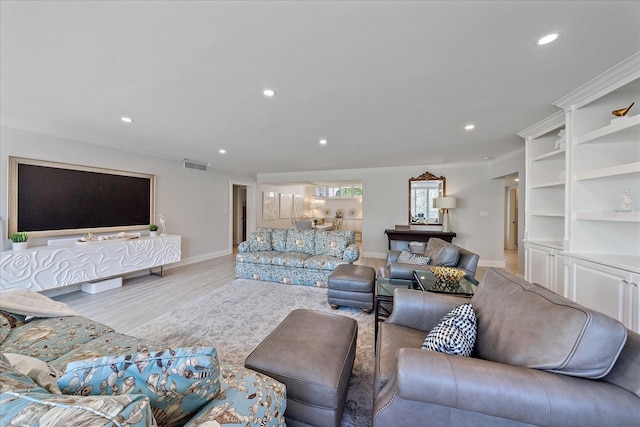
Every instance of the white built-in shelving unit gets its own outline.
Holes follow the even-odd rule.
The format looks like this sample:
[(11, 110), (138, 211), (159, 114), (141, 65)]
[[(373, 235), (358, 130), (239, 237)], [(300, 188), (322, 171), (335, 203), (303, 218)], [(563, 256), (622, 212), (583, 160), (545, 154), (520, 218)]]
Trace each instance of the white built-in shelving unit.
[[(528, 280), (540, 283), (578, 302), (616, 318), (635, 331), (640, 329), (640, 51), (555, 103), (562, 111), (519, 133), (527, 143), (527, 166), (525, 246), (526, 261), (525, 276)], [(550, 143), (562, 122), (566, 129), (566, 150), (559, 150)], [(637, 103), (624, 118), (613, 116), (612, 111), (626, 107), (633, 102)], [(624, 193), (633, 201), (630, 208), (623, 205)]]

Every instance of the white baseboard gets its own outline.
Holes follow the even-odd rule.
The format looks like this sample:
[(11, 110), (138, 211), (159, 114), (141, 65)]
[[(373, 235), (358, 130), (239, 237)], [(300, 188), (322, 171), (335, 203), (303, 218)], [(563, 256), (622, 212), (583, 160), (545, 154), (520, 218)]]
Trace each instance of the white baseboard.
[(82, 291), (90, 294), (94, 294), (122, 287), (122, 276), (119, 276), (108, 279), (91, 282), (88, 282), (81, 284), (81, 289)]
[(387, 253), (385, 252), (362, 252), (360, 255), (361, 258), (373, 258), (386, 259), (387, 257)]
[(505, 268), (506, 264), (504, 260), (484, 260), (480, 259), (477, 266), (484, 267)]

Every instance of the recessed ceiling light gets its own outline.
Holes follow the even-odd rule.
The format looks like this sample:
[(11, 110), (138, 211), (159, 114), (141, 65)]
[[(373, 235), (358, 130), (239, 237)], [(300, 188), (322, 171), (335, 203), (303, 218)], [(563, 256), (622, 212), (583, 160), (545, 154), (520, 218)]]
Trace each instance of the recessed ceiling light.
[(219, 152), (221, 154), (226, 154), (226, 150), (224, 149), (220, 149)]
[(515, 178), (514, 180), (515, 182), (519, 182), (519, 178)]
[(327, 140), (325, 139), (320, 139), (319, 142), (321, 145), (325, 145), (327, 144)]
[(483, 159), (486, 161), (488, 161), (492, 159), (492, 156), (485, 156)]
[(133, 119), (129, 117), (123, 116), (122, 118), (121, 116), (121, 121), (125, 122), (126, 123), (132, 123), (133, 121)]
[(273, 97), (275, 95), (275, 91), (271, 89), (265, 89), (263, 92), (264, 95), (268, 97)]
[(469, 124), (465, 126), (465, 130), (469, 131), (474, 129), (475, 127), (475, 125), (473, 124)]
[(546, 35), (539, 39), (537, 43), (539, 45), (545, 45), (550, 43), (554, 41), (558, 38), (558, 34), (556, 33), (552, 33), (547, 35)]

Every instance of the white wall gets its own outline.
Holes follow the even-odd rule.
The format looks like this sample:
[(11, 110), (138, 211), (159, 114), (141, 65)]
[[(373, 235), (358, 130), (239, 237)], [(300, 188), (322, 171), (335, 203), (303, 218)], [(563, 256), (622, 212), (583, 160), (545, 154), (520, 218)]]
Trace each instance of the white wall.
[[(71, 140), (60, 137), (47, 135), (2, 126), (0, 130), (0, 216), (7, 220), (8, 183), (7, 174), (7, 156), (14, 156), (138, 172), (156, 175), (156, 214), (163, 214), (167, 221), (167, 230), (169, 234), (177, 234), (182, 236), (182, 246), (183, 264), (206, 259), (230, 253), (229, 216), (230, 180), (255, 183), (255, 178), (246, 175), (230, 173), (212, 168), (206, 173), (183, 168), (181, 160), (170, 160)], [(44, 240), (36, 241), (31, 244), (45, 244)]]
[[(451, 230), (457, 233), (455, 243), (479, 254), (481, 265), (504, 267), (503, 230), (504, 191), (503, 182), (490, 178), (490, 168), (487, 162), (461, 165), (429, 165), (393, 168), (383, 168), (268, 174), (258, 174), (258, 182), (264, 185), (292, 182), (335, 181), (360, 181), (363, 185), (362, 216), (362, 256), (382, 258), (386, 256), (388, 241), (384, 230), (399, 224), (408, 224), (408, 179), (428, 171), (438, 176), (445, 176), (447, 194), (458, 198), (458, 208), (451, 210)], [(480, 211), (487, 212), (487, 216), (480, 216)]]
[[(515, 152), (510, 153), (501, 158), (495, 160), (491, 165), (491, 178), (503, 180), (504, 177), (517, 173), (519, 178), (518, 187), (518, 272), (524, 276), (525, 257), (523, 239), (525, 231), (525, 201), (526, 185), (525, 162), (526, 160), (524, 146), (523, 149)], [(503, 185), (508, 186), (513, 183), (505, 181)]]

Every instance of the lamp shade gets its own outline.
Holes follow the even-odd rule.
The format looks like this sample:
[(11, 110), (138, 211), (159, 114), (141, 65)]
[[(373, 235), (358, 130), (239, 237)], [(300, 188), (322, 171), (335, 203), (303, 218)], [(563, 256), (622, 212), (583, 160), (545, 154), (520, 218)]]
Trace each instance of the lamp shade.
[(448, 196), (444, 196), (446, 197), (440, 197), (436, 199), (436, 207), (442, 209), (449, 209), (456, 208), (457, 204), (457, 199), (454, 197)]

